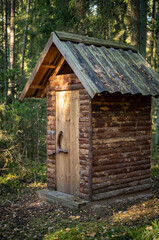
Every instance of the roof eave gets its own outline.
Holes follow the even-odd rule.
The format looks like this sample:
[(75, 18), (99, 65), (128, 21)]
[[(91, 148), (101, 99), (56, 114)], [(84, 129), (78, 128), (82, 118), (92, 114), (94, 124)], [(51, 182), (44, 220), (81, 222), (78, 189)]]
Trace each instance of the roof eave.
[(34, 69), (31, 74), (31, 75), (24, 88), (19, 98), (20, 101), (23, 101), (26, 96), (29, 89), (37, 73), (40, 68), (40, 66), (41, 66), (44, 59), (53, 43), (53, 33), (52, 33), (42, 53), (41, 54), (41, 55)]
[(96, 95), (94, 94), (100, 93), (96, 86), (92, 84), (91, 87), (89, 86), (88, 82), (84, 73), (78, 64), (75, 59), (73, 59), (72, 53), (67, 48), (67, 51), (63, 45), (62, 45), (61, 41), (58, 37), (55, 31), (53, 34), (53, 42), (65, 59), (72, 69), (73, 71), (79, 79), (90, 96), (92, 98)]

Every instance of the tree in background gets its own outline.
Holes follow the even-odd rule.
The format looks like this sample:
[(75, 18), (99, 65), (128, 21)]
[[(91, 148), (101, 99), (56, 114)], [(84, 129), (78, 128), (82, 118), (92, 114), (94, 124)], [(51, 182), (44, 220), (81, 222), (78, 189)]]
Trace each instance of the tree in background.
[[(146, 48), (147, 32), (147, 1), (143, 0), (140, 0), (140, 19), (139, 17), (140, 25), (140, 29), (139, 44), (139, 49), (141, 54), (145, 59), (146, 57)], [(153, 23), (153, 20), (152, 21)]]
[(140, 33), (140, 0), (136, 0), (136, 1), (131, 0), (131, 44), (135, 46), (139, 49), (139, 45)]
[(15, 0), (11, 0), (11, 3), (10, 10), (11, 8), (10, 12), (11, 10), (10, 17), (10, 69), (13, 69), (14, 67), (14, 49), (15, 43), (14, 45), (15, 41)]
[(30, 0), (28, 0), (27, 3), (26, 12), (26, 16), (24, 29), (23, 38), (22, 51), (21, 66), (21, 74), (23, 77), (24, 67), (24, 58), (26, 47), (27, 34), (28, 26), (29, 8), (30, 10)]
[(11, 159), (16, 162), (17, 158), (23, 164), (27, 158), (38, 159), (45, 159), (45, 125), (46, 121), (45, 106), (45, 100), (38, 100), (26, 99), (23, 103), (19, 103), (18, 97), (35, 65), (52, 31), (60, 30), (106, 39), (110, 39), (133, 44), (139, 48), (141, 53), (153, 66), (156, 70), (159, 63), (158, 51), (159, 47), (158, 42), (159, 37), (158, 33), (159, 19), (158, 15), (159, 1), (155, 0), (139, 0), (135, 1), (131, 0), (41, 0), (0, 0), (0, 29), (1, 33), (0, 38), (0, 107), (0, 153), (4, 160), (4, 164)]

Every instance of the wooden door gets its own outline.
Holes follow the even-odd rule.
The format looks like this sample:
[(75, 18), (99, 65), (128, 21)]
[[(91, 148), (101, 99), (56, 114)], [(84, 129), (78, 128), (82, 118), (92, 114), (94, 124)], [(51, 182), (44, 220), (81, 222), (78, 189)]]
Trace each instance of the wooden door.
[(60, 141), (61, 148), (69, 152), (67, 153), (59, 152), (56, 145), (56, 177), (57, 191), (58, 191), (78, 196), (79, 190), (79, 91), (78, 90), (74, 91), (66, 91), (56, 92), (56, 143), (58, 143), (58, 135), (61, 130), (62, 134)]

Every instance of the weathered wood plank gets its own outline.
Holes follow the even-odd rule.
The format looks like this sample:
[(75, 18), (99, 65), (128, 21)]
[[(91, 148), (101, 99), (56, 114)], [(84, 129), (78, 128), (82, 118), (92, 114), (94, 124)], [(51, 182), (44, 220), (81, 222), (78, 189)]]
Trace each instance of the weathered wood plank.
[(89, 48), (95, 57), (99, 62), (100, 63), (102, 63), (102, 65), (107, 72), (107, 74), (110, 80), (111, 79), (114, 83), (115, 81), (118, 87), (118, 92), (120, 88), (120, 90), (123, 94), (126, 93), (127, 93), (127, 88), (123, 83), (120, 76), (118, 74), (115, 68), (114, 67), (114, 66), (105, 56), (101, 49), (102, 48), (97, 48), (94, 46), (92, 44)]
[(58, 75), (58, 73), (54, 79), (50, 78), (50, 81), (54, 80), (53, 81), (55, 80), (56, 81), (62, 80), (60, 79), (67, 81), (67, 80), (70, 81), (73, 79), (77, 81), (77, 82), (81, 82), (80, 81), (77, 76), (73, 73), (69, 74), (62, 74)]
[(118, 170), (121, 169), (130, 168), (134, 166), (137, 166), (141, 168), (142, 166), (139, 165), (148, 164), (149, 167), (150, 161), (148, 158), (147, 160), (143, 160), (135, 162), (119, 163), (119, 165), (116, 161), (116, 164), (111, 164), (113, 165), (109, 164), (111, 165), (108, 164), (96, 166), (93, 167), (93, 172), (98, 172), (107, 170), (118, 169)]
[(79, 132), (79, 126), (78, 122), (79, 116), (79, 91), (66, 91), (64, 92), (56, 92), (56, 133), (58, 134), (59, 131), (63, 131), (62, 148), (69, 152), (66, 154), (56, 154), (56, 170), (57, 186), (57, 190), (63, 192), (79, 196), (79, 142), (78, 138)]
[(138, 50), (134, 47), (130, 45), (126, 44), (119, 43), (119, 42), (104, 40), (96, 38), (91, 38), (87, 36), (77, 35), (76, 34), (61, 32), (57, 31), (55, 32), (59, 39), (64, 41), (68, 41), (79, 42), (86, 44), (100, 46), (104, 46), (118, 48), (124, 49), (128, 50), (129, 49), (135, 52), (138, 52)]
[(42, 53), (41, 54), (41, 55), (31, 75), (21, 94), (19, 98), (20, 101), (24, 101), (23, 100), (27, 92), (31, 85), (33, 80), (35, 77), (35, 76), (37, 73), (45, 57), (53, 43), (53, 36), (52, 33)]
[(83, 58), (87, 61), (89, 58), (89, 62), (88, 64), (91, 70), (95, 72), (102, 83), (107, 87), (107, 91), (109, 91), (109, 93), (115, 92), (119, 91), (119, 89), (116, 85), (112, 84), (111, 78), (109, 78), (107, 71), (99, 61), (98, 63), (98, 61), (94, 55), (92, 55), (92, 53), (85, 45), (80, 43), (79, 45), (76, 45), (76, 49), (80, 52)]
[[(89, 95), (84, 88), (83, 90), (79, 90), (80, 104), (79, 126), (79, 127), (82, 131), (82, 134), (80, 130), (79, 133), (79, 149), (80, 173), (80, 184), (81, 182), (80, 191), (80, 197), (86, 196), (85, 197), (85, 199), (90, 200), (91, 200), (92, 192), (92, 153), (91, 146), (92, 148), (91, 141), (91, 131), (92, 127), (91, 120), (91, 99)], [(87, 189), (87, 195), (83, 195), (83, 194)], [(91, 130), (87, 132), (86, 134), (87, 128)], [(87, 106), (87, 112), (86, 110), (85, 112), (86, 108)], [(88, 151), (86, 153), (85, 149), (86, 150)], [(88, 184), (86, 186), (85, 182), (86, 183)]]
[(66, 91), (75, 90), (84, 89), (81, 83), (75, 83), (77, 84), (73, 84), (69, 85), (70, 84), (66, 85), (63, 85), (55, 86), (51, 88), (49, 88), (53, 91)]
[(79, 130), (79, 91), (70, 91), (71, 96), (70, 101), (70, 142), (70, 163), (71, 181), (71, 188), (72, 186), (71, 192), (74, 196), (75, 195), (79, 196), (79, 178), (80, 180), (79, 171)]
[[(62, 57), (61, 57), (54, 71), (52, 76), (50, 77), (54, 78), (58, 73), (62, 67), (65, 61), (66, 60)], [(43, 91), (42, 95), (41, 93), (41, 98), (45, 98), (44, 97), (46, 93), (46, 84)]]
[(53, 35), (53, 40), (55, 44), (60, 51), (61, 53), (64, 57), (72, 69), (73, 71), (80, 80), (83, 85), (88, 91), (89, 95), (93, 98), (94, 96), (98, 91), (98, 90), (95, 85), (92, 84), (90, 88), (89, 83), (90, 82), (91, 84), (91, 79), (88, 79), (86, 75), (83, 72), (83, 70), (81, 66), (79, 65), (77, 60), (69, 49), (66, 50), (64, 43), (61, 42), (55, 33)]
[(94, 162), (93, 160), (93, 164), (94, 168), (96, 166), (110, 165), (112, 166), (118, 164), (129, 163), (133, 162), (131, 163), (136, 163), (140, 161), (147, 161), (145, 162), (149, 161), (150, 163), (150, 156), (148, 157), (143, 156), (145, 155), (140, 156), (124, 157), (124, 154), (120, 153), (121, 154), (113, 154), (98, 156), (93, 158)]
[(56, 131), (55, 125), (56, 121), (55, 116), (56, 112), (55, 111), (55, 105), (56, 101), (55, 96), (55, 92), (51, 91), (50, 90), (48, 85), (47, 92), (47, 120), (48, 118), (47, 125), (47, 166), (48, 170), (50, 168), (54, 170), (52, 173), (51, 173), (47, 171), (47, 188), (50, 190), (55, 190), (56, 188), (56, 182), (55, 175), (56, 177), (55, 164), (56, 164), (55, 155), (50, 156), (48, 155), (49, 153), (52, 154), (52, 152), (56, 150), (55, 144), (56, 146), (55, 133), (55, 129)]
[(130, 178), (125, 178), (121, 179), (120, 177), (112, 180), (110, 178), (110, 180), (108, 179), (107, 181), (99, 183), (94, 183), (93, 186), (93, 190), (100, 190), (102, 188), (114, 185), (116, 185), (117, 189), (118, 188), (118, 184), (127, 183), (128, 183), (139, 180), (146, 179), (150, 179), (150, 178), (149, 174), (144, 174), (140, 176), (136, 175), (138, 176), (134, 176)]
[(30, 88), (33, 89), (44, 89), (44, 86), (36, 85), (31, 85)]
[(132, 166), (119, 169), (115, 169), (115, 168), (110, 170), (110, 169), (106, 171), (93, 172), (93, 177), (99, 177), (99, 178), (101, 177), (113, 175), (116, 175), (124, 173), (126, 174), (127, 173), (137, 171), (137, 170), (150, 169), (150, 164), (144, 164), (144, 166), (139, 165), (137, 166)]
[(152, 184), (150, 183), (146, 184), (144, 184), (136, 186), (130, 187), (129, 187), (122, 189), (112, 191), (101, 193), (94, 195), (93, 196), (93, 200), (99, 200), (107, 198), (115, 197), (115, 196), (127, 194), (132, 193), (139, 192), (150, 189)]
[[(134, 96), (127, 95), (123, 96), (119, 94), (114, 95), (110, 94), (102, 94), (94, 98), (92, 102), (92, 122), (93, 134), (92, 138), (93, 160), (92, 182), (93, 194), (93, 199), (96, 200), (110, 197), (112, 191), (122, 190), (116, 194), (118, 195), (122, 194), (123, 189), (131, 187), (132, 182), (140, 183), (141, 186), (147, 184), (143, 181), (150, 178), (150, 141), (151, 123), (150, 119), (151, 101), (150, 97)], [(110, 192), (110, 196), (105, 194), (105, 192)], [(129, 192), (133, 191), (132, 187)]]
[(142, 81), (149, 91), (150, 89), (155, 95), (154, 88), (156, 88), (156, 87), (153, 83), (152, 81), (152, 84), (153, 88), (152, 88), (147, 80), (149, 79), (146, 79), (144, 74), (137, 65), (133, 58), (132, 58), (130, 53), (126, 51), (124, 51), (121, 49), (120, 48), (120, 53), (126, 61), (130, 64), (131, 64), (131, 69), (139, 79), (142, 79)]
[(131, 180), (130, 182), (128, 181), (124, 183), (122, 183), (118, 182), (117, 184), (108, 186), (98, 189), (94, 189), (93, 191), (93, 195), (100, 193), (110, 192), (110, 191), (122, 189), (134, 186), (134, 187), (139, 185), (150, 184), (151, 184), (151, 179), (149, 178), (145, 178), (147, 179), (141, 179), (136, 181), (136, 178), (135, 181)]
[[(88, 79), (91, 79), (91, 84), (85, 88), (89, 91), (90, 88), (93, 86), (98, 89), (97, 92), (102, 92), (107, 91), (107, 90), (104, 84), (100, 81), (99, 80), (95, 72), (94, 73), (93, 65), (91, 65), (87, 58), (85, 58), (82, 54), (82, 52), (78, 49), (78, 45), (76, 45), (71, 42), (67, 42), (65, 43), (68, 49), (70, 49), (73, 54), (73, 55), (77, 62), (78, 60), (78, 66), (80, 63), (80, 66), (87, 77), (85, 81)], [(89, 86), (89, 89), (88, 88)]]
[(119, 175), (114, 175), (104, 176), (99, 178), (97, 177), (93, 177), (93, 184), (100, 183), (108, 181), (122, 179), (131, 178), (139, 176), (148, 175), (150, 176), (150, 169), (144, 169), (142, 170), (137, 170), (132, 172), (117, 174)]
[(57, 67), (55, 65), (47, 64), (42, 64), (41, 66), (45, 68), (52, 68), (53, 69)]

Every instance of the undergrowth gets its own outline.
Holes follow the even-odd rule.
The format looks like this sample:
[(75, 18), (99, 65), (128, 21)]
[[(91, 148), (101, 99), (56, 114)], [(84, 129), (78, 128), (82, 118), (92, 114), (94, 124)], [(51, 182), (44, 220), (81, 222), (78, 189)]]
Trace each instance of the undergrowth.
[(151, 225), (139, 226), (112, 226), (111, 223), (108, 227), (104, 221), (101, 222), (100, 225), (96, 225), (96, 228), (91, 222), (91, 226), (90, 228), (90, 223), (86, 224), (80, 224), (80, 222), (77, 226), (70, 228), (61, 229), (53, 233), (49, 234), (45, 237), (45, 240), (65, 240), (65, 239), (69, 240), (84, 239), (82, 240), (93, 239), (100, 239), (121, 240), (151, 240), (155, 240), (159, 239), (159, 223), (156, 220), (152, 221)]
[[(33, 216), (26, 213), (29, 219), (27, 225), (23, 225), (20, 227), (17, 222), (12, 221), (12, 225), (8, 222), (8, 218), (2, 220), (0, 231), (0, 236), (6, 234), (7, 236), (6, 230), (12, 232), (13, 237), (10, 239), (22, 239), (18, 237), (23, 235), (25, 239), (64, 240), (97, 239), (124, 240), (159, 240), (159, 223), (158, 219), (159, 215), (159, 201), (157, 197), (150, 200), (136, 203), (123, 209), (116, 206), (112, 209), (108, 217), (107, 213), (102, 212), (102, 217), (95, 215), (93, 211), (90, 216), (86, 213), (82, 212), (72, 212), (64, 209), (59, 210), (58, 206), (54, 206), (52, 211), (47, 210), (43, 211), (39, 204)], [(1, 194), (0, 202), (3, 208), (6, 201), (10, 199), (7, 195), (15, 195), (15, 199), (21, 198), (22, 202), (25, 201), (25, 196), (24, 191), (27, 192), (31, 202), (31, 205), (34, 204), (35, 198), (32, 199), (33, 195), (29, 193), (32, 186), (35, 191), (38, 187), (36, 186), (46, 183), (46, 164), (27, 159), (29, 160), (22, 162), (10, 162), (7, 166), (7, 168), (0, 172), (0, 196)], [(152, 143), (152, 163), (151, 178), (157, 182), (159, 179), (159, 147)], [(25, 211), (30, 211), (26, 209), (23, 213), (25, 216)], [(17, 228), (21, 229), (19, 233)], [(87, 211), (91, 211), (89, 208)], [(15, 209), (13, 215), (15, 214)], [(26, 219), (21, 216), (21, 218)]]
[(34, 183), (36, 184), (41, 183), (45, 183), (46, 181), (46, 164), (42, 163), (37, 163), (36, 161), (27, 160), (24, 164), (20, 164), (15, 162), (12, 162), (8, 164), (7, 169), (3, 170), (0, 175), (0, 194), (5, 196), (6, 195), (9, 193), (11, 194), (15, 193), (15, 194), (21, 190), (19, 189), (26, 188), (27, 183)]

